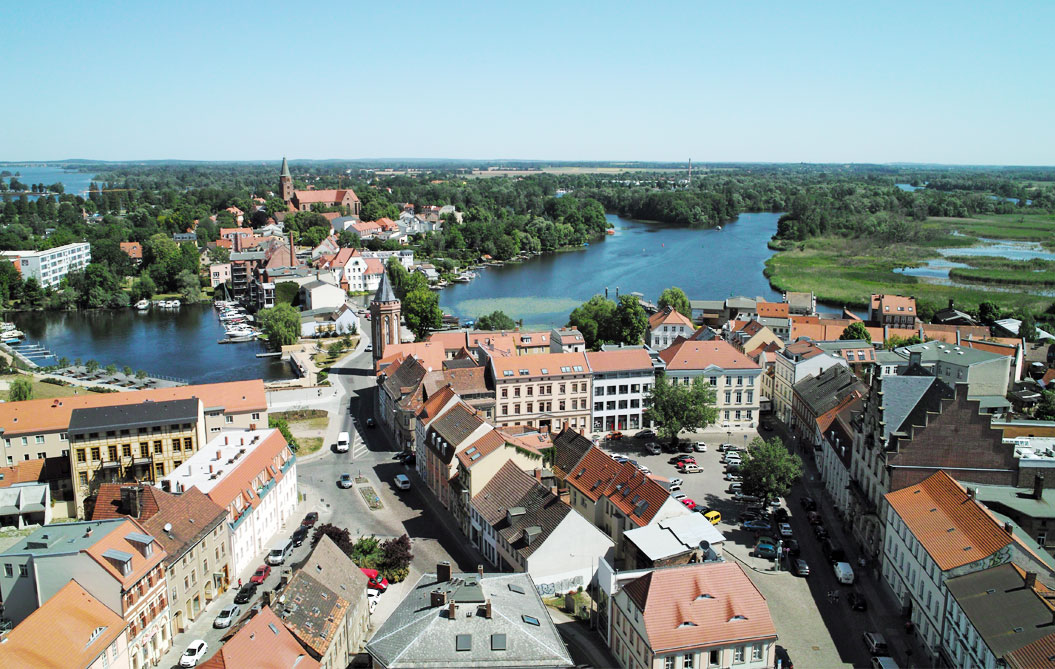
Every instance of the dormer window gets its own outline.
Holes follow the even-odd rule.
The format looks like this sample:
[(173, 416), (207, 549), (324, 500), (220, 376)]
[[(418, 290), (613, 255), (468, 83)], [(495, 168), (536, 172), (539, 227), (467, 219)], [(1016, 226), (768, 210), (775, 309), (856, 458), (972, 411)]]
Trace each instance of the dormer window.
[(86, 646), (90, 646), (96, 639), (108, 629), (107, 626), (99, 626), (94, 629), (91, 633), (88, 641)]
[(693, 627), (697, 626), (694, 622), (688, 621), (684, 621), (678, 626), (679, 630), (681, 628)]
[(131, 533), (126, 536), (126, 540), (138, 548), (143, 557), (148, 558), (152, 556), (154, 539), (152, 536), (139, 533)]

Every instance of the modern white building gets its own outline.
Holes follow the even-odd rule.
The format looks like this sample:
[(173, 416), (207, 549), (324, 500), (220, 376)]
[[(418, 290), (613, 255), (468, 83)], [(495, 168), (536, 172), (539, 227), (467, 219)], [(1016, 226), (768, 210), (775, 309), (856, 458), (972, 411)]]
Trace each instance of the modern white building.
[(301, 308), (307, 311), (323, 309), (335, 310), (345, 304), (346, 294), (339, 286), (320, 280), (315, 280), (299, 286)]
[(69, 272), (82, 270), (91, 262), (90, 244), (86, 242), (78, 242), (40, 251), (20, 250), (0, 252), (1, 255), (13, 263), (19, 271), (23, 280), (33, 277), (37, 279), (42, 287), (52, 287), (58, 285)]
[(655, 381), (654, 365), (647, 349), (638, 347), (585, 353), (593, 376), (592, 431), (596, 433), (615, 430), (637, 430), (645, 426), (645, 401)]
[(267, 547), (284, 523), (295, 511), (298, 500), (296, 468), (296, 459), (285, 440), (277, 429), (223, 432), (161, 481), (161, 487), (177, 494), (194, 486), (228, 511), (233, 572), (239, 574), (248, 567), (259, 553)]

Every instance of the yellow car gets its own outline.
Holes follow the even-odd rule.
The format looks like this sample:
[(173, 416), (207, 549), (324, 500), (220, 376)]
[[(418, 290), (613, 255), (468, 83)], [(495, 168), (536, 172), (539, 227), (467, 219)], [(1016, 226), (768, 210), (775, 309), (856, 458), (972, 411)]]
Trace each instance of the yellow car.
[(716, 525), (721, 522), (721, 515), (719, 511), (712, 510), (704, 514), (704, 516), (712, 525)]

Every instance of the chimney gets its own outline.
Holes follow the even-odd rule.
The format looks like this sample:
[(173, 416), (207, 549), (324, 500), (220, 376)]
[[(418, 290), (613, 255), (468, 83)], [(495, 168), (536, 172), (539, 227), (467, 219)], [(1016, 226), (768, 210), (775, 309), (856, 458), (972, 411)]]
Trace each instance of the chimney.
[(240, 240), (241, 236), (236, 233), (232, 241), (233, 247), (234, 252), (241, 252), (241, 244)]
[(125, 486), (120, 489), (121, 501), (121, 505), (124, 510), (130, 517), (138, 519), (142, 511), (141, 488), (138, 486)]
[(225, 445), (229, 445), (229, 437), (230, 436), (226, 435), (224, 437), (224, 443)]
[(883, 328), (883, 337), (885, 343), (889, 338), (889, 325), (884, 325)]
[(1013, 535), (1013, 524), (1010, 522), (1005, 522), (1004, 525), (1004, 529), (1008, 535)]
[(918, 335), (921, 340), (925, 340), (924, 330), (923, 325), (920, 325), (918, 332)]
[(455, 620), (456, 616), (456, 603), (452, 600), (448, 605), (448, 619)]
[(482, 564), (479, 564), (477, 570), (478, 576), (481, 580), (482, 579), (484, 578), (484, 568)]
[(1045, 478), (1043, 474), (1037, 473), (1034, 478), (1033, 493), (1033, 498), (1038, 501), (1042, 500), (1043, 496), (1044, 484)]
[(447, 601), (447, 593), (443, 591), (438, 590), (430, 592), (430, 607), (437, 607), (446, 605)]
[(960, 328), (957, 328), (956, 333), (956, 344), (958, 347), (961, 343), (961, 333), (959, 329)]
[(950, 298), (948, 301), (948, 307), (950, 310), (954, 308), (954, 300)]
[(441, 583), (450, 581), (452, 572), (451, 563), (447, 561), (437, 563), (437, 582)]
[[(492, 603), (490, 597), (486, 602), (484, 609), (484, 616), (487, 620), (492, 618)], [(1033, 574), (1035, 579), (1036, 574)]]
[(1035, 589), (1038, 575), (1036, 572), (1026, 572), (1025, 577), (1025, 587), (1031, 589)]
[(216, 460), (218, 460), (222, 459), (222, 453), (220, 449), (217, 449), (216, 454)]

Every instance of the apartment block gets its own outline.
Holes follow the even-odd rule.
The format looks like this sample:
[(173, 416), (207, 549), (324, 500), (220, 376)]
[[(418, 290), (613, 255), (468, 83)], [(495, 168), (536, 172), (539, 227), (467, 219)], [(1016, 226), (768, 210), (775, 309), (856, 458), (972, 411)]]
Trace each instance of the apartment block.
[(0, 252), (0, 256), (4, 257), (14, 264), (23, 279), (35, 278), (42, 287), (56, 287), (68, 273), (83, 270), (91, 261), (90, 243), (79, 242), (41, 251), (23, 250)]
[(759, 418), (761, 395), (761, 380), (762, 370), (759, 364), (724, 340), (715, 339), (707, 341), (681, 340), (659, 353), (659, 357), (667, 364), (665, 374), (671, 382), (689, 385), (698, 377), (714, 389), (719, 426), (729, 429), (745, 429), (755, 426)]
[(537, 428), (541, 431), (555, 431), (566, 425), (576, 429), (588, 430), (591, 424), (592, 378), (585, 352), (571, 353), (555, 353), (521, 356), (494, 356), (489, 358), (489, 366), (495, 385), (497, 409), (495, 421), (497, 427), (524, 426)]
[(590, 429), (595, 433), (617, 430), (639, 430), (647, 425), (644, 417), (647, 399), (655, 382), (655, 372), (652, 359), (646, 348), (621, 348), (585, 353), (592, 376), (593, 393)]

